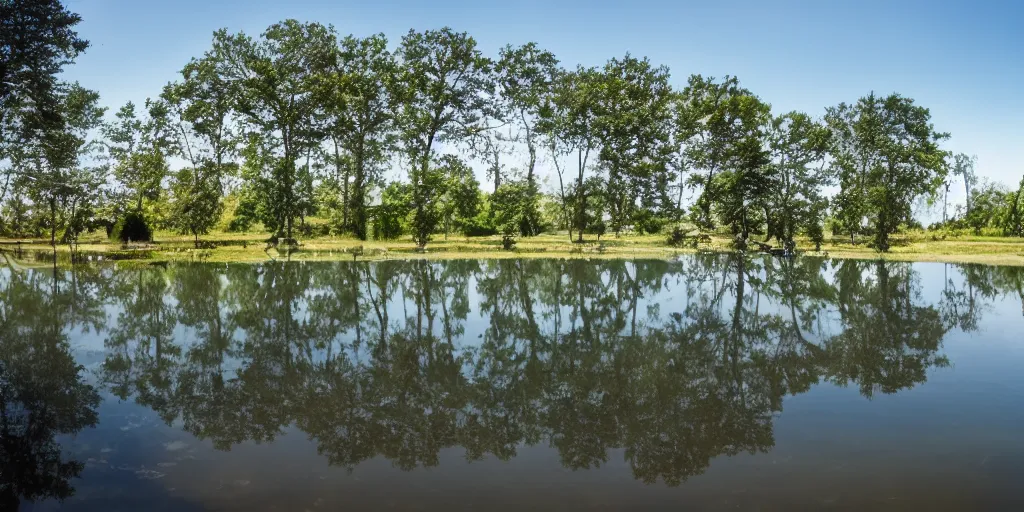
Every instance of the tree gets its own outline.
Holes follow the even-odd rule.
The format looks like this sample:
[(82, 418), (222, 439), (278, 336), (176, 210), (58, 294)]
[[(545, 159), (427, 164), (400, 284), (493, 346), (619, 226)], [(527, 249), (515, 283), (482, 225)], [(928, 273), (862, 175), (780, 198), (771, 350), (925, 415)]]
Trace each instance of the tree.
[(946, 174), (945, 152), (938, 147), (939, 142), (948, 138), (948, 134), (936, 132), (931, 122), (928, 109), (915, 105), (912, 99), (893, 94), (883, 98), (872, 93), (852, 105), (842, 104), (828, 109), (826, 120), (832, 132), (833, 141), (832, 150), (834, 172), (838, 175), (841, 189), (836, 203), (843, 223), (853, 234), (865, 216), (873, 223), (875, 247), (881, 251), (889, 250), (889, 238), (902, 223), (911, 219), (911, 205), (916, 198), (937, 190)]
[[(28, 146), (14, 163), (19, 172), (19, 184), (28, 190), (35, 207), (41, 211), (46, 211), (51, 245), (56, 246), (58, 241), (72, 243), (76, 241), (79, 233), (86, 228), (89, 209), (95, 206), (99, 189), (103, 182), (101, 169), (88, 165), (90, 157), (94, 155), (98, 147), (97, 141), (91, 139), (93, 130), (100, 126), (105, 109), (99, 106), (99, 94), (75, 84), (61, 86), (57, 100), (62, 116), (62, 124), (48, 126), (40, 135), (36, 143)], [(61, 241), (56, 237), (62, 231)]]
[[(575, 71), (560, 73), (555, 83), (553, 93), (541, 110), (542, 120), (540, 127), (544, 134), (559, 181), (559, 194), (571, 241), (574, 228), (578, 234), (578, 241), (582, 242), (585, 225), (579, 224), (585, 221), (584, 200), (586, 174), (592, 153), (597, 153), (600, 147), (600, 135), (598, 131), (597, 106), (601, 89), (602, 75), (598, 70), (580, 66)], [(567, 184), (565, 177), (569, 170), (564, 158), (576, 159), (576, 169), (574, 181)]]
[(512, 236), (516, 234), (534, 233), (534, 229), (540, 225), (540, 220), (535, 201), (534, 189), (527, 180), (504, 182), (489, 198), (491, 211), (493, 215), (493, 222), (500, 234), (507, 236)]
[(238, 154), (239, 133), (234, 121), (233, 108), (237, 91), (224, 77), (224, 56), (209, 51), (200, 59), (194, 59), (181, 70), (182, 81), (170, 84), (164, 88), (161, 99), (168, 108), (168, 119), (177, 142), (173, 146), (179, 156), (186, 158), (191, 165), (178, 171), (170, 183), (172, 199), (169, 223), (181, 233), (194, 235), (197, 247), (199, 235), (207, 233), (217, 222), (223, 208), (222, 199), (227, 178), (237, 173), (238, 165), (231, 160)]
[(219, 195), (224, 193), (226, 178), (237, 174), (238, 164), (231, 160), (237, 156), (240, 136), (233, 109), (238, 91), (227, 79), (225, 55), (208, 51), (202, 58), (193, 60), (181, 70), (182, 81), (167, 85), (160, 98), (170, 107), (170, 122), (176, 129), (178, 155), (186, 158), (194, 171), (193, 176), (196, 181), (207, 181), (216, 188)]
[(975, 171), (975, 167), (977, 160), (977, 156), (969, 156), (963, 153), (953, 154), (953, 161), (951, 167), (951, 173), (955, 176), (959, 176), (963, 179), (965, 190), (966, 211), (969, 215), (973, 205), (973, 189), (976, 184), (978, 179)]
[(392, 182), (382, 189), (381, 198), (381, 204), (375, 208), (372, 216), (373, 232), (374, 239), (381, 240), (387, 240), (394, 239), (403, 234), (406, 228), (407, 221), (412, 208), (412, 198), (411, 185), (399, 182)]
[(540, 226), (530, 219), (539, 219), (537, 200), (538, 187), (536, 167), (539, 159), (538, 152), (542, 143), (540, 129), (540, 109), (549, 100), (558, 72), (558, 61), (553, 54), (531, 43), (517, 47), (507, 46), (500, 50), (496, 70), (498, 95), (507, 101), (514, 134), (511, 139), (526, 145), (527, 157), (525, 168), (525, 180), (528, 187), (527, 202), (520, 218), (520, 234), (527, 236), (538, 234)]
[(60, 99), (62, 87), (58, 80), (60, 72), (88, 47), (89, 42), (78, 37), (75, 26), (82, 21), (80, 16), (67, 10), (59, 0), (5, 0), (0, 3), (0, 161), (7, 156), (4, 152), (6, 144), (14, 135), (13, 131), (33, 132), (62, 124), (63, 113)]
[(667, 181), (669, 131), (671, 124), (671, 102), (673, 95), (670, 85), (668, 68), (664, 66), (656, 67), (647, 59), (638, 59), (628, 54), (623, 59), (610, 59), (603, 69), (597, 126), (601, 139), (600, 161), (608, 168), (606, 199), (612, 229), (616, 234), (632, 218), (638, 202), (651, 206), (668, 203), (666, 190), (663, 186)]
[(972, 190), (972, 208), (964, 212), (963, 222), (977, 234), (981, 234), (984, 229), (989, 228), (1004, 229), (1012, 223), (1008, 220), (1012, 215), (1012, 199), (1016, 194), (1001, 183), (996, 183), (982, 179)]
[(764, 128), (771, 121), (770, 106), (762, 102), (755, 96), (747, 94), (729, 99), (729, 105), (737, 121), (729, 128), (728, 162), (710, 184), (717, 193), (718, 200), (714, 207), (721, 221), (730, 226), (733, 233), (740, 237), (741, 245), (745, 245), (750, 232), (766, 220), (758, 216), (767, 210), (766, 205), (771, 189), (773, 168), (769, 164), (769, 155), (765, 147)]
[(1019, 237), (1024, 235), (1024, 179), (1022, 179), (1017, 190), (1009, 192), (1006, 199), (1007, 203), (1006, 206), (1007, 214), (1003, 229), (1005, 234)]
[(199, 247), (199, 235), (207, 234), (218, 221), (222, 210), (222, 204), (218, 181), (211, 174), (187, 166), (177, 172), (171, 184), (171, 212), (170, 219), (171, 223), (180, 233), (193, 235), (195, 239), (195, 246)]
[(773, 119), (767, 133), (771, 161), (770, 184), (765, 201), (767, 229), (767, 240), (774, 236), (782, 243), (791, 242), (799, 228), (820, 229), (818, 212), (822, 210), (825, 199), (821, 189), (829, 180), (826, 172), (824, 158), (827, 153), (830, 133), (824, 126), (802, 112), (790, 112)]
[(479, 192), (480, 184), (476, 179), (472, 169), (465, 163), (453, 155), (443, 155), (437, 165), (437, 171), (440, 175), (442, 182), (437, 192), (440, 196), (439, 200), (440, 216), (444, 226), (445, 240), (452, 228), (461, 229), (467, 221), (477, 214), (479, 207)]
[(486, 104), (485, 94), (492, 86), (490, 78), (491, 63), (476, 47), (476, 41), (466, 33), (458, 33), (446, 27), (440, 30), (420, 32), (411, 31), (403, 38), (398, 51), (403, 66), (402, 79), (406, 86), (400, 119), (401, 142), (410, 166), (410, 181), (412, 185), (414, 213), (414, 239), (419, 247), (423, 249), (429, 240), (432, 226), (436, 224), (434, 209), (436, 198), (431, 195), (437, 176), (431, 171), (431, 163), (437, 143), (449, 142), (457, 145), (463, 136), (480, 131)]
[(335, 168), (335, 179), (342, 193), (342, 227), (353, 232), (359, 239), (366, 240), (368, 219), (366, 196), (369, 188), (379, 183), (383, 169), (387, 163), (397, 139), (396, 122), (402, 91), (398, 78), (399, 70), (395, 58), (387, 49), (387, 40), (384, 35), (378, 34), (362, 39), (350, 36), (342, 39), (318, 79), (318, 92), (322, 97), (326, 125), (325, 130), (333, 146), (332, 162)]
[[(690, 166), (690, 186), (699, 189), (700, 193), (693, 207), (696, 225), (706, 229), (713, 228), (712, 208), (720, 198), (719, 184), (731, 184), (734, 188), (733, 198), (744, 196), (743, 189), (749, 185), (743, 174), (758, 164), (761, 156), (757, 155), (755, 140), (767, 114), (767, 105), (761, 102), (748, 90), (740, 86), (737, 77), (726, 76), (720, 84), (712, 77), (692, 75), (678, 99), (682, 103), (676, 107), (676, 136), (684, 162)], [(747, 207), (742, 201), (739, 205), (733, 203), (728, 211), (735, 220), (744, 218)], [(717, 173), (739, 169), (741, 175), (722, 181), (716, 181)]]
[(115, 120), (104, 127), (103, 131), (106, 136), (109, 154), (113, 161), (113, 174), (126, 190), (129, 204), (133, 204), (136, 212), (142, 212), (144, 199), (153, 200), (157, 199), (161, 191), (161, 182), (169, 172), (167, 157), (172, 151), (172, 134), (168, 125), (166, 104), (159, 101), (146, 100), (146, 105), (149, 115), (145, 118), (138, 116), (134, 103), (128, 102), (115, 113)]
[(235, 109), (254, 135), (260, 138), (259, 142), (250, 141), (250, 145), (259, 148), (262, 157), (251, 162), (260, 166), (250, 168), (249, 180), (262, 192), (258, 198), (265, 213), (264, 222), (277, 236), (292, 239), (294, 220), (301, 215), (297, 188), (304, 186), (299, 179), (298, 160), (310, 148), (318, 144), (319, 140), (313, 126), (315, 115), (320, 106), (315, 93), (316, 70), (329, 58), (334, 47), (334, 38), (328, 28), (316, 23), (304, 24), (294, 20), (287, 20), (271, 26), (256, 40), (242, 33), (231, 35), (225, 29), (215, 33), (212, 53), (222, 60), (222, 77), (235, 91)]

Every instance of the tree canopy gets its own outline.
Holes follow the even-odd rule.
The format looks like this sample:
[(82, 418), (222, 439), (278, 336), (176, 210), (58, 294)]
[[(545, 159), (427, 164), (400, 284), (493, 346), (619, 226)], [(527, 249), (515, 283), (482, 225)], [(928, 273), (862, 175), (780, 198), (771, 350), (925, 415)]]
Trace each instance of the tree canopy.
[[(535, 42), (502, 47), (493, 57), (482, 52), (472, 35), (449, 28), (409, 32), (395, 42), (379, 33), (360, 38), (319, 23), (285, 20), (256, 35), (216, 30), (209, 49), (184, 65), (177, 79), (144, 101), (126, 103), (102, 121), (102, 130), (84, 128), (73, 101), (77, 85), (60, 83), (58, 73), (88, 46), (73, 30), (80, 18), (55, 1), (31, 2), (10, 0), (0, 4), (4, 14), (0, 71), (0, 236), (40, 236), (68, 230), (58, 216), (75, 225), (64, 240), (85, 229), (116, 229), (129, 215), (149, 230), (170, 229), (198, 237), (215, 229), (264, 229), (274, 241), (314, 235), (411, 236), (421, 249), (436, 235), (501, 233), (508, 238), (564, 230), (573, 242), (589, 234), (654, 233), (671, 224), (676, 232), (728, 232), (742, 248), (755, 237), (789, 246), (800, 235), (820, 244), (829, 233), (888, 251), (895, 233), (916, 223), (914, 204), (943, 196), (943, 226), (1023, 235), (1020, 190), (979, 189), (976, 158), (942, 149), (949, 135), (934, 128), (929, 110), (903, 94), (874, 94), (814, 112), (779, 112), (734, 76), (678, 75), (647, 58), (625, 53), (597, 66), (567, 66)], [(69, 173), (58, 201), (76, 205), (73, 214), (56, 215), (48, 200), (54, 195), (34, 179), (59, 134), (83, 140), (73, 165), (66, 154), (57, 166)], [(946, 201), (952, 180), (963, 181), (967, 206), (949, 217)]]

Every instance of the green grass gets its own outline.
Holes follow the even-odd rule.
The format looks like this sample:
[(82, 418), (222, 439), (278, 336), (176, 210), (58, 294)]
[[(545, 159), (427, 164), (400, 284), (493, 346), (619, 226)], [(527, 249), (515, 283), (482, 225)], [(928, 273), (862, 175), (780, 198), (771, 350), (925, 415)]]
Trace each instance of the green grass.
[[(666, 259), (695, 250), (668, 246), (664, 235), (607, 235), (598, 240), (596, 236), (586, 235), (584, 244), (570, 242), (567, 234), (547, 234), (519, 239), (513, 251), (502, 250), (501, 237), (435, 236), (422, 253), (409, 236), (390, 241), (361, 241), (348, 237), (323, 237), (300, 240), (300, 247), (289, 256), (266, 245), (267, 233), (215, 233), (199, 238), (214, 248), (196, 249), (192, 238), (168, 232), (157, 232), (153, 243), (127, 246), (109, 241), (99, 233), (84, 236), (78, 248), (81, 253), (95, 256), (105, 255), (107, 259), (125, 259), (142, 258), (152, 261), (254, 262), (288, 258), (301, 261), (364, 260), (426, 258), (433, 259), (563, 257), (646, 259)], [(881, 254), (863, 243), (850, 244), (848, 239), (837, 237), (827, 242), (819, 254), (807, 240), (798, 240), (798, 249), (811, 253), (843, 258), (995, 264), (1024, 266), (1024, 239), (984, 236), (953, 236), (942, 238), (929, 233), (915, 232), (894, 237), (891, 252)], [(703, 250), (730, 252), (731, 237), (715, 236)], [(47, 240), (22, 240), (20, 246), (23, 250), (37, 252), (52, 251)], [(20, 245), (14, 240), (0, 240), (0, 248), (10, 252)], [(58, 246), (57, 251), (65, 253), (69, 251), (68, 246)]]

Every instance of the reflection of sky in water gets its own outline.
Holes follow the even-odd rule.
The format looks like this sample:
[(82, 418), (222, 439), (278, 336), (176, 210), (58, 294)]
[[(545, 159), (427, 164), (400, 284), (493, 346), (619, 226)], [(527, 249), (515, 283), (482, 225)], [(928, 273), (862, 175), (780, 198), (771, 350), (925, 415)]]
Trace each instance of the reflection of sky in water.
[[(152, 409), (105, 394), (98, 425), (62, 441), (68, 453), (87, 463), (74, 496), (61, 510), (149, 510), (266, 509), (293, 510), (376, 509), (381, 507), (466, 509), (665, 508), (788, 510), (793, 508), (954, 509), (1016, 503), (1015, 478), (1024, 475), (1024, 379), (1020, 378), (1024, 354), (1020, 297), (1005, 293), (977, 301), (982, 315), (978, 330), (966, 333), (954, 326), (941, 341), (939, 354), (948, 357), (951, 366), (927, 369), (927, 380), (890, 395), (879, 392), (865, 399), (855, 382), (843, 387), (821, 381), (808, 391), (784, 396), (781, 410), (773, 413), (774, 446), (767, 453), (718, 456), (704, 472), (675, 487), (637, 481), (624, 449), (611, 449), (601, 467), (574, 471), (564, 467), (548, 439), (520, 447), (508, 462), (489, 457), (469, 463), (461, 447), (441, 448), (437, 467), (404, 472), (379, 455), (350, 469), (330, 466), (308, 434), (292, 424), (269, 443), (242, 442), (223, 452), (185, 432), (180, 417), (167, 424)], [(686, 293), (687, 275), (667, 275), (660, 291), (637, 299), (639, 326), (658, 326), (701, 297)], [(956, 267), (942, 264), (913, 264), (914, 304), (939, 307), (945, 289), (970, 286)], [(475, 279), (470, 279), (466, 291), (470, 310), (455, 349), (471, 354), (480, 351), (490, 323)], [(95, 384), (104, 358), (106, 333), (76, 331), (68, 333), (76, 360), (86, 367), (85, 380)], [(817, 316), (817, 331), (806, 336), (815, 341), (842, 333), (844, 325), (834, 304)], [(752, 310), (787, 318), (789, 306), (760, 293), (748, 282)], [(402, 322), (416, 303), (398, 293), (387, 309), (392, 322)], [(185, 351), (197, 342), (196, 330), (177, 324), (172, 335)], [(345, 349), (355, 363), (372, 364), (369, 347)], [(556, 315), (563, 328), (575, 320), (572, 306), (565, 304)], [(699, 290), (714, 294), (722, 285), (713, 273)], [(734, 295), (725, 291), (718, 312), (731, 315)], [(116, 324), (120, 308), (104, 305), (108, 326)], [(297, 319), (308, 317), (307, 303), (300, 300), (293, 310)], [(222, 365), (229, 372), (246, 364), (238, 357)], [(309, 361), (326, 362), (327, 351), (318, 350)], [(58, 510), (57, 503), (41, 503), (33, 510)], [(473, 369), (467, 361), (461, 372), (470, 379)], [(821, 275), (833, 281), (835, 269), (827, 268)], [(548, 315), (542, 322), (549, 326), (556, 318)], [(240, 340), (246, 335), (240, 328), (233, 335)], [(435, 322), (435, 334), (442, 335), (440, 322)]]

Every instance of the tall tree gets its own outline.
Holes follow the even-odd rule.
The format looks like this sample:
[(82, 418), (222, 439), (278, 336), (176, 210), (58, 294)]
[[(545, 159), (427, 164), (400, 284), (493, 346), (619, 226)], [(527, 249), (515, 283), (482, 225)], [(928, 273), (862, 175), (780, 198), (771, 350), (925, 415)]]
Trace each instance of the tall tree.
[[(13, 128), (31, 131), (44, 129), (46, 125), (60, 124), (62, 117), (58, 74), (89, 46), (89, 42), (78, 37), (75, 26), (82, 21), (80, 16), (67, 10), (60, 0), (3, 0), (0, 4), (0, 152), (13, 134)], [(0, 153), (0, 161), (6, 157)]]
[(710, 185), (717, 191), (717, 201), (714, 206), (718, 216), (739, 238), (740, 247), (744, 247), (751, 231), (764, 222), (760, 215), (766, 210), (766, 205), (771, 189), (773, 169), (769, 164), (769, 157), (764, 139), (764, 132), (771, 119), (770, 107), (755, 96), (749, 94), (731, 98), (729, 107), (736, 117), (736, 121), (729, 131), (727, 163)]
[(607, 191), (611, 227), (617, 233), (631, 218), (640, 200), (649, 207), (662, 204), (667, 197), (661, 186), (666, 182), (668, 148), (673, 94), (669, 82), (669, 69), (664, 66), (655, 66), (647, 59), (638, 59), (628, 54), (621, 59), (613, 58), (605, 66), (603, 72), (604, 85), (600, 96), (598, 126), (602, 140), (600, 159), (608, 168)]
[(954, 154), (951, 169), (951, 173), (955, 176), (960, 176), (964, 183), (965, 190), (966, 212), (968, 215), (972, 209), (973, 201), (973, 190), (978, 178), (975, 171), (975, 167), (977, 160), (977, 156), (969, 156), (963, 153)]
[[(573, 71), (560, 73), (555, 83), (552, 95), (541, 109), (542, 121), (540, 128), (544, 134), (559, 181), (559, 192), (564, 217), (569, 228), (569, 239), (573, 239), (573, 229), (577, 231), (578, 241), (582, 241), (586, 206), (584, 202), (586, 173), (592, 156), (596, 157), (600, 147), (599, 123), (597, 106), (601, 92), (602, 73), (594, 68), (580, 67)], [(575, 161), (575, 177), (569, 174), (571, 165), (564, 160)], [(572, 178), (572, 182), (566, 184), (566, 177)]]
[(238, 164), (233, 160), (238, 154), (240, 131), (235, 119), (234, 110), (238, 89), (228, 81), (225, 56), (211, 51), (199, 59), (194, 59), (181, 70), (182, 80), (165, 86), (161, 99), (168, 105), (170, 122), (177, 138), (178, 156), (184, 157), (195, 171), (194, 175), (195, 181), (210, 181), (220, 194), (224, 192), (225, 179), (237, 173)]
[(254, 168), (248, 185), (266, 191), (258, 196), (268, 214), (265, 218), (276, 235), (292, 239), (294, 220), (300, 216), (299, 187), (303, 185), (298, 175), (298, 160), (312, 147), (320, 143), (314, 129), (314, 117), (320, 105), (315, 94), (316, 71), (332, 54), (335, 44), (331, 30), (317, 23), (302, 24), (294, 19), (271, 25), (257, 40), (243, 33), (229, 34), (225, 29), (215, 33), (212, 52), (223, 59), (223, 78), (236, 88), (235, 107), (244, 122), (260, 140), (256, 146), (262, 150), (259, 168)]
[(767, 227), (767, 239), (775, 237), (781, 242), (791, 242), (798, 229), (819, 223), (816, 213), (822, 211), (825, 200), (822, 188), (830, 181), (824, 165), (830, 133), (824, 126), (803, 113), (794, 111), (774, 118), (767, 132), (768, 145), (771, 155), (771, 168), (769, 189), (764, 202)]
[[(727, 76), (719, 83), (712, 77), (693, 75), (679, 97), (682, 105), (677, 108), (677, 139), (683, 146), (682, 151), (686, 162), (691, 166), (690, 185), (701, 191), (694, 205), (694, 220), (700, 227), (713, 228), (715, 224), (712, 214), (712, 208), (719, 200), (720, 193), (719, 184), (730, 183), (735, 187), (745, 186), (742, 180), (731, 179), (724, 182), (715, 179), (718, 174), (725, 171), (749, 168), (757, 162), (756, 148), (753, 139), (767, 116), (767, 105), (762, 103), (748, 90), (741, 87), (736, 77)], [(745, 213), (747, 206), (734, 204), (730, 211)]]
[(173, 139), (168, 121), (166, 104), (160, 101), (153, 101), (146, 99), (147, 115), (140, 116), (133, 102), (128, 102), (117, 111), (114, 121), (106, 125), (103, 130), (106, 137), (109, 155), (113, 161), (113, 175), (124, 188), (128, 204), (134, 204), (135, 211), (141, 212), (143, 208), (143, 200), (157, 200), (161, 191), (161, 182), (169, 172), (167, 157), (174, 151), (172, 147)]
[(947, 153), (939, 148), (938, 143), (948, 138), (948, 134), (937, 132), (931, 123), (929, 110), (914, 104), (913, 100), (896, 94), (881, 98), (872, 93), (852, 105), (842, 104), (828, 109), (826, 119), (833, 136), (832, 154), (841, 189), (837, 206), (849, 229), (854, 230), (867, 216), (873, 224), (875, 247), (881, 251), (889, 250), (889, 238), (903, 222), (911, 219), (911, 205), (916, 198), (936, 191), (941, 185), (947, 169), (945, 161)]
[[(102, 171), (91, 159), (99, 148), (96, 140), (92, 138), (94, 130), (101, 125), (105, 109), (98, 105), (99, 94), (75, 84), (60, 87), (57, 101), (62, 114), (62, 124), (48, 126), (41, 134), (37, 143), (28, 146), (15, 163), (19, 176), (19, 184), (28, 190), (36, 209), (46, 212), (51, 245), (66, 241), (72, 244), (86, 227), (86, 212), (96, 204), (99, 189), (104, 180)], [(61, 241), (56, 237), (62, 232)]]
[(438, 198), (431, 194), (431, 161), (439, 143), (458, 144), (462, 138), (481, 129), (486, 107), (486, 94), (491, 87), (491, 62), (476, 48), (476, 41), (466, 33), (456, 32), (447, 27), (440, 30), (420, 32), (410, 31), (402, 40), (398, 52), (404, 66), (402, 78), (406, 86), (400, 119), (401, 141), (410, 165), (410, 179), (413, 189), (414, 239), (419, 247), (425, 247), (436, 222), (428, 222)]
[(540, 227), (535, 219), (539, 219), (537, 200), (538, 189), (536, 168), (541, 144), (539, 128), (541, 108), (550, 97), (558, 71), (558, 59), (550, 52), (542, 49), (532, 42), (518, 47), (506, 46), (500, 50), (496, 70), (498, 95), (506, 99), (510, 112), (510, 120), (513, 131), (512, 140), (526, 146), (525, 178), (527, 187), (526, 203), (519, 209), (520, 233), (525, 236), (539, 234)]
[(351, 36), (342, 39), (319, 78), (319, 92), (322, 96), (327, 135), (332, 144), (331, 160), (336, 172), (334, 177), (343, 193), (342, 202), (344, 229), (349, 230), (362, 240), (367, 238), (368, 217), (366, 199), (369, 189), (379, 183), (397, 139), (396, 120), (402, 92), (398, 80), (399, 69), (394, 56), (387, 49), (387, 40), (384, 35), (378, 34), (362, 39)]

